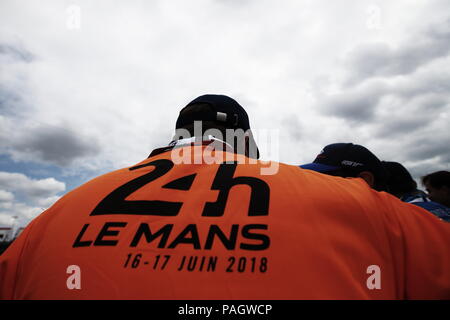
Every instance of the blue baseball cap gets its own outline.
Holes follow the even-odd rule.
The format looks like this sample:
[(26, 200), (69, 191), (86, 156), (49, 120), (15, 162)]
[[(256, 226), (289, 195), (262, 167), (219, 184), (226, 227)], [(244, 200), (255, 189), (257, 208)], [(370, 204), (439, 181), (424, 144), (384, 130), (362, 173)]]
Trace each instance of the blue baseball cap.
[(326, 146), (319, 154), (312, 163), (306, 164), (299, 166), (302, 168), (324, 173), (330, 172), (338, 170), (342, 170), (356, 174), (360, 172), (367, 171), (372, 172), (376, 178), (385, 178), (386, 174), (381, 162), (373, 153), (363, 146), (351, 143), (335, 143)]
[(335, 166), (334, 166), (318, 163), (315, 162), (311, 163), (299, 166), (302, 168), (319, 172), (324, 173), (337, 170), (341, 167)]

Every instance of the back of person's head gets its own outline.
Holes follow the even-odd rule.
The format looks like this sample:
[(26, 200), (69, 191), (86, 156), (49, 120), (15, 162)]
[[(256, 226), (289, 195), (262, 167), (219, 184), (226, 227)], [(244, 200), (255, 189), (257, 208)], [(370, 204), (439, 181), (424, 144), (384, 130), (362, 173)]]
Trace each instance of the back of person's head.
[(300, 167), (330, 175), (344, 177), (361, 177), (374, 189), (380, 191), (385, 191), (387, 187), (386, 188), (387, 173), (383, 167), (380, 160), (369, 150), (363, 146), (351, 143), (336, 143), (325, 146), (324, 148), (312, 163), (301, 165)]
[(236, 153), (244, 154), (249, 157), (254, 158), (259, 158), (259, 151), (251, 131), (248, 116), (245, 110), (236, 100), (224, 95), (219, 95), (207, 94), (196, 98), (185, 106), (180, 112), (176, 124), (176, 132), (174, 140), (185, 138), (188, 133), (189, 137), (207, 138), (209, 135), (222, 140), (232, 145)]
[(434, 187), (436, 188), (440, 188), (445, 187), (450, 188), (450, 172), (448, 171), (438, 171), (433, 173), (426, 175), (422, 177), (422, 182), (423, 184), (428, 183)]
[(450, 207), (450, 171), (439, 171), (427, 175), (422, 178), (422, 182), (426, 189), (431, 200), (435, 201), (448, 207)]
[(408, 170), (401, 164), (397, 162), (387, 161), (382, 161), (382, 164), (388, 173), (388, 181), (387, 179), (388, 192), (395, 196), (399, 198), (408, 193), (413, 192), (417, 190), (417, 184), (412, 177)]

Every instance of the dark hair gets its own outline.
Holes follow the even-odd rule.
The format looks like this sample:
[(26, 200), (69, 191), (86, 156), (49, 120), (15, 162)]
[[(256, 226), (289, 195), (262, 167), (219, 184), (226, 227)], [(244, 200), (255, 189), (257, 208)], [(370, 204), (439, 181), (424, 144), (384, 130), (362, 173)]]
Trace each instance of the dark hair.
[(417, 188), (417, 184), (414, 180), (409, 172), (404, 166), (397, 162), (386, 161), (382, 161), (382, 164), (389, 174), (387, 182), (388, 186), (389, 193), (390, 193), (396, 196), (401, 196), (406, 193), (414, 192)]
[(422, 182), (422, 184), (428, 183), (435, 188), (441, 188), (444, 186), (450, 188), (450, 172), (448, 171), (439, 171), (424, 176), (421, 178)]

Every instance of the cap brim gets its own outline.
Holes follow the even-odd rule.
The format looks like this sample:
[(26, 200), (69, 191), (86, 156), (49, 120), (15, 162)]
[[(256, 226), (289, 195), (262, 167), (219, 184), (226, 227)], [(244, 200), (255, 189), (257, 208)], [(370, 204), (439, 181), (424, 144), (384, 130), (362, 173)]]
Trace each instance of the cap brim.
[(313, 170), (314, 171), (323, 173), (333, 171), (338, 169), (340, 168), (336, 166), (332, 166), (318, 163), (311, 163), (307, 164), (298, 166), (304, 169), (311, 170)]

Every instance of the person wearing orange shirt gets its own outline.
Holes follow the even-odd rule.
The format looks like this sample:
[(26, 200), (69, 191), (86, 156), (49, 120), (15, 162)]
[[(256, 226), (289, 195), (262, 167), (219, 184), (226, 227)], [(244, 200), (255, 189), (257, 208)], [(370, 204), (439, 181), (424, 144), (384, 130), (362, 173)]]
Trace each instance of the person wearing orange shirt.
[[(274, 163), (257, 160), (259, 153), (251, 133), (247, 114), (235, 100), (223, 95), (205, 95), (194, 100), (181, 110), (177, 123), (177, 134), (171, 145), (155, 150), (149, 157), (138, 164), (103, 175), (70, 192), (30, 223), (20, 236), (0, 258), (0, 299), (213, 299), (218, 300), (327, 299), (450, 299), (450, 225), (414, 206), (402, 202), (389, 194), (373, 190), (361, 179), (347, 179), (329, 176), (276, 162), (277, 171), (265, 175), (263, 169)], [(223, 139), (228, 128), (228, 134), (243, 130), (231, 139)], [(204, 126), (200, 133), (196, 128), (197, 120)], [(196, 131), (196, 135), (190, 138), (186, 135)]]

